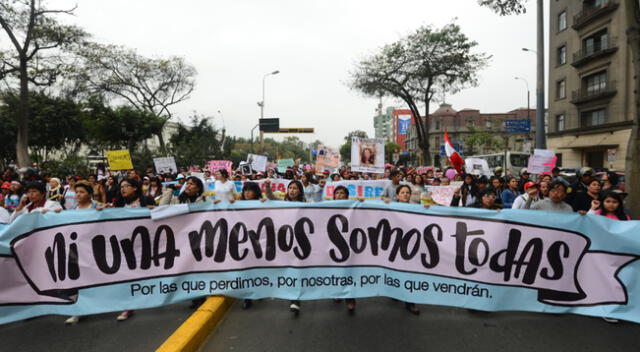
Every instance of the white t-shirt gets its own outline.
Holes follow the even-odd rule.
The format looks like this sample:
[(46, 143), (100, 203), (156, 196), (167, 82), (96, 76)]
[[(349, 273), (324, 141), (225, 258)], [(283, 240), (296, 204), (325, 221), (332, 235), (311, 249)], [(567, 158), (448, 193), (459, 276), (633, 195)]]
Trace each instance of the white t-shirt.
[(0, 208), (0, 224), (8, 224), (10, 221), (10, 213), (5, 209), (1, 207)]
[(215, 199), (220, 200), (224, 202), (228, 202), (235, 199), (235, 183), (231, 181), (227, 180), (226, 182), (216, 181), (214, 190), (215, 194)]

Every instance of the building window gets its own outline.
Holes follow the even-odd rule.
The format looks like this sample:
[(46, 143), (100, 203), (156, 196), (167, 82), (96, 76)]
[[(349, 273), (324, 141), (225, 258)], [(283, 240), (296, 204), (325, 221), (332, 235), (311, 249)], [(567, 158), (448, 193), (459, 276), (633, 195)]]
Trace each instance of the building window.
[(588, 96), (601, 93), (607, 90), (607, 71), (602, 71), (583, 78), (584, 87)]
[(565, 128), (565, 116), (564, 114), (560, 114), (556, 116), (556, 131), (563, 131)]
[(434, 143), (435, 149), (439, 149), (441, 145), (440, 140), (440, 136), (435, 136), (434, 139)]
[(602, 125), (606, 122), (606, 109), (602, 108), (602, 109), (593, 110), (584, 112), (581, 113), (582, 127), (590, 127)]
[(556, 82), (556, 99), (562, 99), (566, 98), (566, 84), (565, 80), (561, 80)]
[(493, 126), (493, 121), (489, 118), (487, 118), (485, 122), (485, 125), (487, 129), (491, 129)]
[(467, 125), (468, 127), (473, 126), (474, 126), (474, 120), (473, 118), (469, 118), (468, 120), (467, 118)]
[(583, 53), (586, 57), (593, 54), (609, 48), (609, 38), (607, 29), (598, 32), (584, 39), (582, 43), (583, 45)]
[(567, 14), (565, 10), (558, 15), (558, 32), (560, 32), (566, 29), (567, 27)]
[(435, 128), (436, 130), (440, 130), (441, 128), (441, 121), (442, 120), (438, 119), (437, 118)]
[(557, 49), (557, 65), (561, 65), (566, 64), (567, 50), (566, 45), (563, 45)]

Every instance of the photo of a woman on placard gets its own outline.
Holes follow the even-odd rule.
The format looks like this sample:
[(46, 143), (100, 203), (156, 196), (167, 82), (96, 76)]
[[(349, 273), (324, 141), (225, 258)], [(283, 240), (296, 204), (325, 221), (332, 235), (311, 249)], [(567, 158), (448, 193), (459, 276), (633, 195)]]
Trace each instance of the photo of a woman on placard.
[(368, 143), (361, 143), (360, 146), (360, 165), (363, 166), (369, 166), (371, 167), (375, 165), (375, 163), (376, 151), (375, 146), (373, 146)]

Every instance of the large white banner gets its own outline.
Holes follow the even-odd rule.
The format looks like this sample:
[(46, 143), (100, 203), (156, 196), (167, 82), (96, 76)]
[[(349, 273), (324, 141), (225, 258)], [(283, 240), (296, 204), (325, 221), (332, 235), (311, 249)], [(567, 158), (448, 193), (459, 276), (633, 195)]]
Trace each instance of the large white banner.
[(351, 170), (356, 172), (377, 173), (384, 173), (384, 163), (385, 157), (384, 144), (385, 140), (380, 138), (376, 139), (352, 137), (351, 162)]

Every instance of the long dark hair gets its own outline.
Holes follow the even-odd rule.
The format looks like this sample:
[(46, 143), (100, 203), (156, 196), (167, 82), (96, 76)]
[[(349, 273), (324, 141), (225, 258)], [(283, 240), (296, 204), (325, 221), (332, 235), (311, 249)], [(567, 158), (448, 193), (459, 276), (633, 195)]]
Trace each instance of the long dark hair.
[[(245, 182), (241, 193), (241, 200), (258, 200), (262, 198), (262, 193), (260, 187), (257, 183), (253, 182)], [(255, 199), (246, 199), (244, 193), (246, 191), (252, 191), (255, 193), (256, 197)]]
[[(284, 199), (286, 201), (292, 201), (305, 202), (304, 193), (304, 189), (300, 181), (296, 180), (292, 180), (287, 187), (287, 190)], [(298, 188), (299, 192), (298, 197), (295, 199), (290, 199), (288, 189), (293, 185), (294, 185)]]
[(204, 190), (204, 186), (203, 183), (200, 178), (194, 176), (190, 176), (186, 178), (185, 183), (189, 181), (190, 180), (196, 183), (199, 189), (197, 193), (195, 195), (189, 196), (186, 192), (182, 191), (178, 197), (180, 203), (186, 203), (195, 202), (197, 198), (201, 196)]
[(130, 204), (136, 200), (140, 200), (141, 206), (146, 206), (145, 198), (143, 196), (142, 189), (140, 183), (136, 179), (130, 178), (126, 178), (119, 182), (119, 188), (121, 188), (122, 182), (126, 182), (136, 189), (134, 196), (126, 200), (119, 191), (114, 202), (116, 207), (123, 207), (127, 204)]
[(628, 220), (627, 215), (624, 210), (624, 204), (621, 195), (614, 192), (608, 192), (602, 199), (601, 203), (597, 210), (600, 210), (600, 215), (605, 216), (607, 215), (607, 211), (604, 208), (604, 202), (606, 198), (610, 198), (614, 199), (618, 201), (618, 208), (612, 213), (620, 220), (624, 220), (624, 221)]
[(345, 192), (348, 200), (349, 196), (349, 192), (348, 188), (342, 185), (338, 185), (334, 190), (333, 197), (334, 200), (336, 200), (335, 197), (337, 191), (341, 190)]

